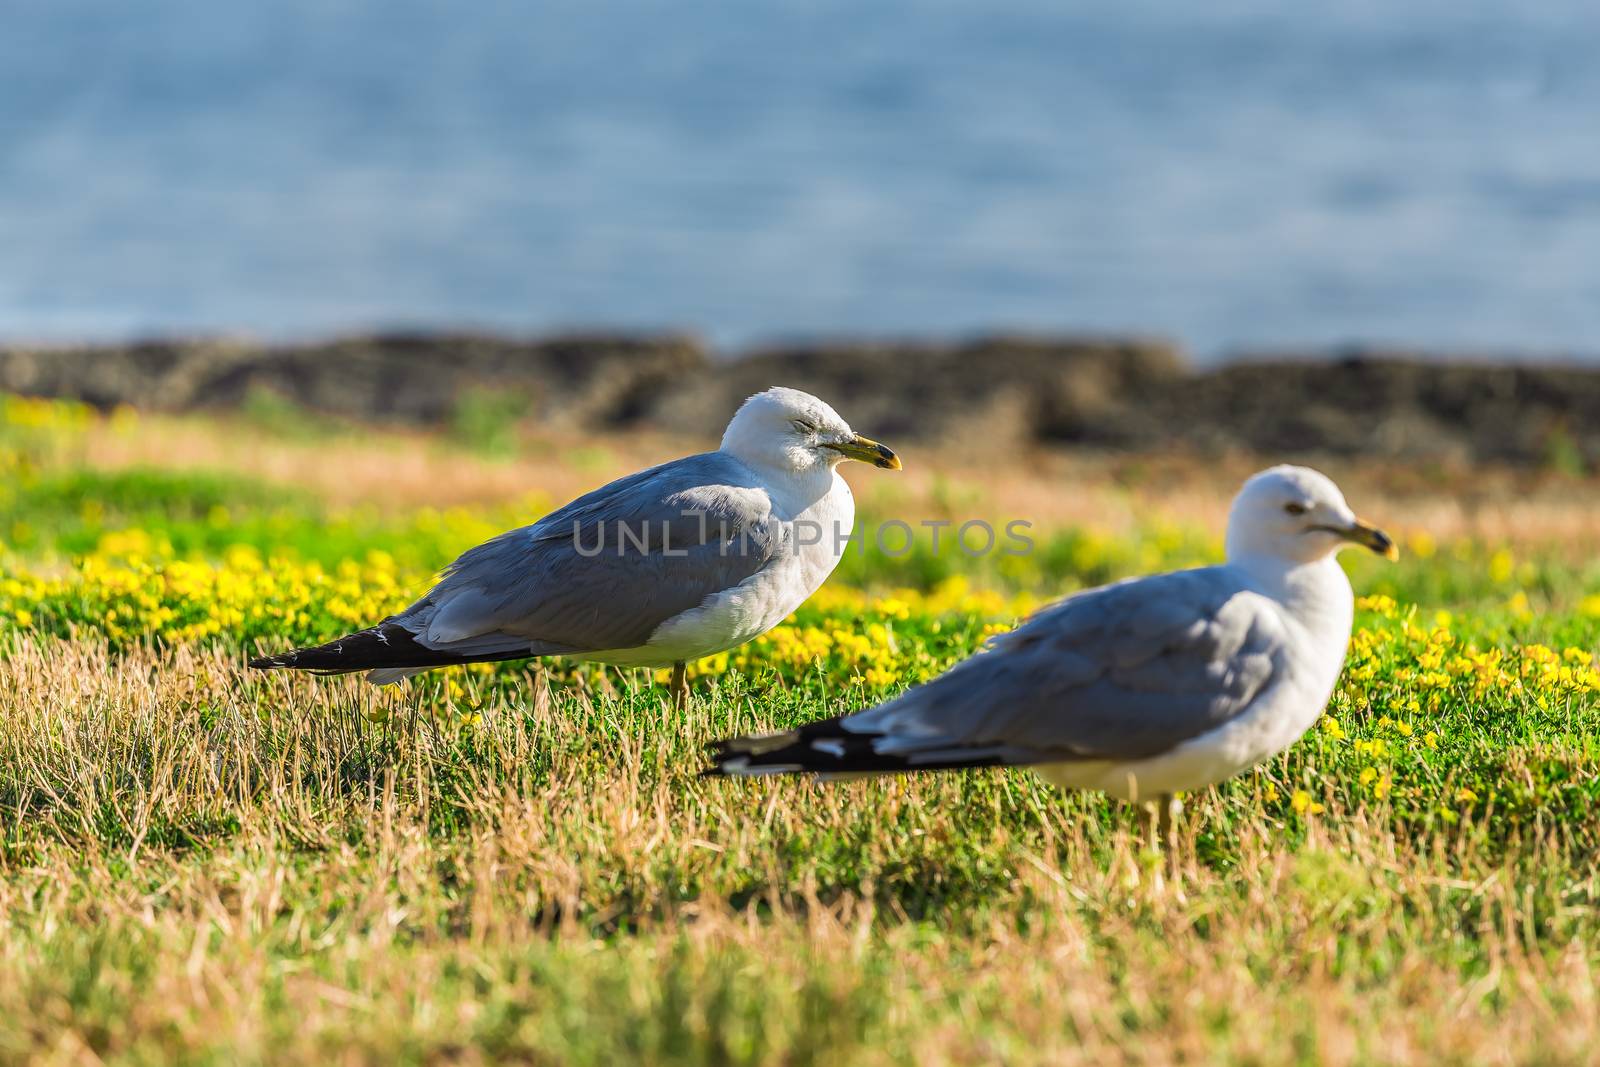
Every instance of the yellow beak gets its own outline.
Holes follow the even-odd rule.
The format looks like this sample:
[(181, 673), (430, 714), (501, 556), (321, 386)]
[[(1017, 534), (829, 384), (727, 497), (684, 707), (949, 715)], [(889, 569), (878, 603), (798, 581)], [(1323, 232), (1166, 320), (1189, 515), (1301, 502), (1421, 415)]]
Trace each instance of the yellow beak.
[(825, 447), (833, 449), (848, 458), (870, 463), (876, 467), (893, 470), (902, 470), (902, 464), (898, 456), (892, 450), (876, 441), (860, 435), (856, 435), (847, 441), (826, 443)]
[(1346, 540), (1364, 547), (1383, 557), (1392, 561), (1398, 560), (1399, 556), (1398, 548), (1391, 537), (1376, 527), (1364, 521), (1357, 519), (1349, 528), (1339, 532)]

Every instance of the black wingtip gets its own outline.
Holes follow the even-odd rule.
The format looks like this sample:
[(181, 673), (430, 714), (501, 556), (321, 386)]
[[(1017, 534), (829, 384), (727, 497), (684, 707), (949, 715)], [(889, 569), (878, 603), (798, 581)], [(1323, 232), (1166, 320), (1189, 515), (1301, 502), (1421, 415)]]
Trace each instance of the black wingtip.
[(733, 777), (747, 763), (752, 743), (773, 735), (753, 735), (745, 737), (726, 738), (704, 744), (705, 754), (710, 763), (700, 771), (698, 778)]
[(256, 657), (248, 661), (250, 668), (261, 670), (287, 669), (306, 670), (317, 674), (336, 675), (375, 669), (396, 668), (413, 668), (426, 669), (455, 664), (529, 658), (532, 649), (465, 655), (433, 649), (419, 643), (414, 633), (388, 619), (374, 626), (320, 645), (290, 650), (276, 655)]
[(697, 777), (702, 779), (727, 776), (724, 766), (728, 753), (730, 741), (725, 739), (703, 745), (705, 758), (711, 761), (699, 771)]
[(936, 752), (914, 753), (878, 751), (885, 734), (851, 729), (844, 725), (845, 716), (809, 723), (789, 731), (729, 738), (708, 745), (713, 766), (701, 771), (701, 777), (738, 777), (778, 774), (812, 774), (835, 777), (988, 767), (1006, 764), (1004, 754), (989, 746), (964, 749), (959, 746)]
[[(721, 739), (707, 746), (712, 765), (701, 772), (701, 777), (741, 777), (753, 775), (793, 773), (827, 773), (842, 770), (871, 753), (872, 743), (879, 735), (857, 734), (843, 729), (841, 717), (806, 724), (791, 730)], [(817, 747), (817, 741), (833, 743)]]

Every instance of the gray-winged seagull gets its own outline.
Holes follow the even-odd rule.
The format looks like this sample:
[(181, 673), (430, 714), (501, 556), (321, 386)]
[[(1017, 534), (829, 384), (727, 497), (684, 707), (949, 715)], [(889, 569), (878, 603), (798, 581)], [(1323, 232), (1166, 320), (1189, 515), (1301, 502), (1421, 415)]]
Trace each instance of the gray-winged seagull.
[(855, 432), (827, 403), (797, 389), (773, 388), (749, 398), (732, 417), (717, 451), (685, 457), (620, 479), (571, 502), (530, 526), (513, 530), (466, 552), (451, 564), (433, 589), (403, 612), (330, 643), (251, 660), (251, 667), (305, 669), (327, 674), (368, 670), (367, 680), (383, 685), (440, 665), (560, 655), (611, 664), (674, 668), (673, 696), (680, 705), (687, 699), (686, 662), (735, 647), (771, 629), (809, 597), (832, 572), (847, 546), (854, 518), (854, 497), (836, 469), (847, 458), (895, 470), (902, 465), (892, 450)]
[(1062, 788), (1100, 790), (1127, 801), (1156, 800), (1164, 837), (1173, 793), (1218, 783), (1285, 750), (1313, 724), (1328, 701), (1344, 661), (1353, 618), (1352, 588), (1334, 556), (1344, 546), (1357, 543), (1393, 560), (1398, 552), (1388, 535), (1356, 518), (1331, 479), (1305, 467), (1279, 466), (1252, 476), (1235, 498), (1228, 520), (1225, 564), (1133, 579), (1079, 593), (1050, 606), (942, 675), (880, 706), (774, 734), (718, 742), (709, 774), (747, 775), (803, 771), (835, 776), (1001, 765), (1026, 765)]

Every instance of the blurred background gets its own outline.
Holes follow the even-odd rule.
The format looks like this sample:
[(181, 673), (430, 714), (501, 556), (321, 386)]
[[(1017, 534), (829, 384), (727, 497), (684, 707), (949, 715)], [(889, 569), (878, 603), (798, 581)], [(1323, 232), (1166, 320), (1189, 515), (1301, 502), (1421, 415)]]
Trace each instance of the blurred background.
[(447, 2), (443, 0), (298, 0), (221, 4), (182, 0), (12, 0), (0, 40), (0, 222), (8, 263), (0, 279), (0, 326), (9, 337), (80, 340), (220, 330), (287, 339), (377, 327), (680, 328), (728, 345), (835, 333), (934, 336), (983, 329), (1133, 331), (1177, 338), (1202, 361), (1246, 347), (1372, 342), (1551, 355), (1588, 355), (1600, 330), (1599, 8), (1575, 0), (1337, 4), (889, 0)]
[[(776, 381), (883, 400), (863, 421), (885, 432), (928, 432), (929, 421), (902, 417), (905, 396), (952, 417), (978, 393), (986, 420), (1005, 413), (1018, 439), (1341, 451), (1354, 447), (1576, 463), (1600, 459), (1581, 418), (1600, 394), (1582, 367), (1600, 352), (1599, 8), (1573, 0), (1288, 6), (1263, 2), (843, 0), (553, 0), (543, 3), (323, 0), (220, 4), (183, 0), (12, 0), (0, 42), (0, 388), (146, 406), (233, 405), (264, 389), (317, 409), (429, 422), (450, 417), (464, 389), (512, 387), (541, 418), (710, 432), (746, 390)], [(1267, 389), (1251, 364), (1339, 360)], [(758, 362), (731, 385), (704, 367), (753, 352)], [(1511, 419), (1512, 446), (1487, 441)]]

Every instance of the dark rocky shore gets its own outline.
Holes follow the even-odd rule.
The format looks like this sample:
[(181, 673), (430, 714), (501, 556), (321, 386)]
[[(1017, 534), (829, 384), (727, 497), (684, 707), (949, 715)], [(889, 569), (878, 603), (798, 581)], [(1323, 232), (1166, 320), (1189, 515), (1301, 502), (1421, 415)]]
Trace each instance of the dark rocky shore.
[(705, 435), (719, 428), (743, 397), (772, 384), (793, 385), (831, 400), (860, 428), (896, 441), (973, 438), (988, 445), (1058, 443), (1117, 450), (1183, 449), (1205, 453), (1240, 450), (1280, 455), (1384, 455), (1403, 458), (1592, 466), (1600, 462), (1600, 368), (1452, 359), (1438, 354), (1358, 350), (1313, 356), (1262, 354), (1216, 367), (1192, 368), (1174, 346), (1157, 340), (997, 336), (954, 343), (823, 343), (762, 350), (720, 361), (692, 338), (588, 335), (527, 339), (471, 334), (394, 334), (285, 347), (225, 341), (150, 342), (123, 346), (0, 348), (0, 390), (157, 410), (227, 410), (268, 394), (326, 414), (427, 425), (445, 423), (472, 397), (495, 397), (517, 405), (524, 417), (569, 429), (628, 429), (642, 426)]

